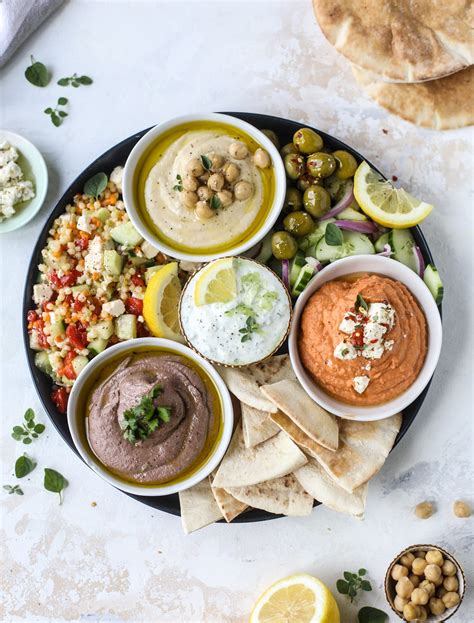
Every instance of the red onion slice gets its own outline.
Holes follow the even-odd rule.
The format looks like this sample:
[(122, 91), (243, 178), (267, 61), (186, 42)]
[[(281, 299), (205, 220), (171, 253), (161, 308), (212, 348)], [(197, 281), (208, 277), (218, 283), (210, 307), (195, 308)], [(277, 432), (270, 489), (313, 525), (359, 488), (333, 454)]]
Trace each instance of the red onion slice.
[(315, 273), (319, 272), (322, 268), (322, 264), (315, 258), (311, 256), (305, 258), (306, 263), (312, 268), (314, 273)]
[(289, 290), (290, 286), (289, 281), (289, 260), (285, 259), (283, 260), (282, 261), (282, 280), (288, 290)]
[(417, 272), (420, 277), (423, 278), (425, 269), (425, 263), (421, 250), (418, 246), (414, 246), (413, 249), (414, 254), (417, 265)]
[(343, 196), (340, 201), (335, 204), (328, 212), (319, 219), (319, 221), (323, 221), (332, 218), (341, 212), (348, 207), (354, 201), (353, 186), (353, 182), (348, 180), (346, 187), (345, 192)]
[(346, 230), (362, 233), (370, 234), (374, 233), (378, 233), (378, 228), (376, 224), (372, 222), (366, 221), (337, 220), (334, 224), (341, 229)]
[(392, 250), (390, 245), (389, 244), (385, 244), (384, 247), (384, 251), (376, 254), (377, 255), (385, 257), (390, 257), (392, 254)]

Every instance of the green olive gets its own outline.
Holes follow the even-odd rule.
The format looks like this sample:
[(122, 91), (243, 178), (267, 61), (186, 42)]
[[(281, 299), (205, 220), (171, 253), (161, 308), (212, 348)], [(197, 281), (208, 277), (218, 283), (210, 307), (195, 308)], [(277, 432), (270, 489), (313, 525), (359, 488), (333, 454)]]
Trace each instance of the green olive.
[(321, 150), (323, 146), (323, 141), (320, 135), (310, 128), (301, 128), (293, 135), (293, 142), (300, 152), (307, 155)]
[(298, 150), (293, 143), (288, 143), (281, 148), (280, 153), (281, 157), (283, 158), (287, 155), (291, 153), (298, 153)]
[(279, 139), (277, 135), (273, 130), (267, 129), (263, 129), (262, 132), (267, 136), (277, 149), (279, 149), (280, 143)]
[(331, 154), (327, 154), (323, 152), (316, 152), (307, 157), (306, 167), (309, 174), (317, 177), (324, 178), (329, 176), (336, 170), (336, 160)]
[(284, 163), (287, 176), (291, 179), (298, 179), (304, 172), (305, 166), (304, 157), (298, 154), (289, 153), (284, 158)]
[(358, 167), (357, 162), (353, 155), (346, 151), (342, 150), (337, 150), (332, 154), (336, 160), (337, 164), (337, 168), (335, 174), (338, 178), (344, 180), (353, 177)]
[(300, 191), (304, 192), (308, 187), (312, 185), (316, 185), (320, 183), (320, 178), (316, 178), (308, 174), (302, 174), (297, 181), (297, 187)]
[(298, 250), (298, 246), (295, 239), (287, 231), (278, 231), (273, 234), (272, 239), (272, 252), (275, 258), (279, 260), (288, 259), (292, 259), (296, 254)]
[(322, 216), (330, 209), (331, 199), (329, 192), (321, 186), (313, 185), (307, 188), (304, 194), (303, 201), (305, 210), (313, 217), (318, 218)]
[(283, 205), (283, 209), (287, 212), (291, 212), (302, 209), (303, 204), (303, 197), (301, 192), (296, 188), (288, 186), (286, 191), (284, 204)]
[(300, 236), (304, 236), (311, 232), (314, 226), (314, 222), (311, 216), (307, 212), (301, 211), (296, 211), (289, 214), (285, 217), (283, 222), (285, 230), (291, 234), (298, 237)]

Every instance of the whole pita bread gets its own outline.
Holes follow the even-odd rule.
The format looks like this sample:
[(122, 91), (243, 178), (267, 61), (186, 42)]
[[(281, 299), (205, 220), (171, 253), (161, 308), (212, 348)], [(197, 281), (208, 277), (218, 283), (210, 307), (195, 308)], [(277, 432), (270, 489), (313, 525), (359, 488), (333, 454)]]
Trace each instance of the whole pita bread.
[(417, 125), (438, 130), (453, 129), (474, 124), (474, 106), (472, 100), (474, 89), (474, 65), (466, 69), (446, 77), (418, 84), (391, 84), (378, 80), (376, 76), (357, 67), (353, 66), (353, 72), (357, 81), (363, 88), (366, 93), (380, 105), (389, 111)]
[(324, 34), (337, 50), (358, 66), (379, 75), (380, 79), (401, 82), (416, 82), (440, 78), (460, 70), (474, 63), (474, 56), (472, 32), (472, 7), (464, 0), (365, 0), (362, 5), (360, 0), (313, 0), (315, 15)]
[(248, 486), (287, 475), (306, 463), (307, 459), (303, 452), (291, 440), (285, 433), (281, 432), (270, 439), (252, 448), (246, 448), (244, 443), (241, 423), (235, 431), (228, 449), (216, 473), (213, 483), (214, 487), (223, 488)]
[(220, 509), (214, 498), (208, 478), (205, 478), (203, 481), (186, 490), (179, 492), (179, 497), (181, 512), (181, 519), (184, 532), (187, 534), (211, 524), (223, 518)]
[(312, 457), (315, 457), (315, 453), (322, 447), (307, 435), (286, 415), (283, 412), (279, 411), (275, 414), (270, 414), (271, 420), (294, 441), (297, 445), (301, 447), (306, 454)]
[(277, 408), (282, 411), (308, 436), (316, 442), (330, 450), (335, 450), (338, 446), (339, 429), (335, 416), (327, 412), (309, 397), (298, 381), (288, 380), (284, 380), (263, 386), (260, 389), (267, 398), (272, 401)]
[(211, 485), (211, 490), (214, 496), (216, 502), (226, 522), (229, 523), (248, 508), (248, 505), (239, 501), (232, 495), (221, 488), (213, 487), (213, 475), (209, 475), (209, 481)]
[(382, 467), (392, 447), (400, 428), (402, 421), (401, 413), (385, 419), (369, 422), (363, 422), (344, 419), (340, 419), (339, 448), (334, 452), (329, 451), (325, 448), (321, 447), (315, 451), (315, 458), (327, 473), (342, 487), (350, 493), (371, 479)]
[(295, 477), (303, 488), (313, 497), (326, 506), (337, 512), (344, 513), (360, 517), (364, 514), (368, 483), (362, 485), (350, 493), (338, 485), (323, 469), (314, 459), (309, 459), (308, 463), (294, 472)]
[(270, 418), (270, 413), (266, 411), (262, 411), (249, 406), (241, 402), (241, 411), (244, 443), (247, 448), (253, 447), (272, 437), (278, 433), (280, 429)]
[(295, 375), (292, 368), (289, 355), (278, 355), (270, 358), (262, 362), (248, 366), (237, 368), (231, 368), (219, 367), (219, 372), (231, 392), (244, 403), (258, 410), (270, 412), (276, 412), (276, 408), (273, 403), (266, 398), (259, 390), (260, 386), (287, 378), (290, 379), (296, 379)]
[(298, 482), (294, 475), (290, 474), (283, 477), (274, 479), (251, 486), (230, 488), (226, 489), (232, 496), (254, 508), (258, 508), (274, 514), (282, 514), (290, 516), (304, 516), (310, 514), (313, 506), (313, 499)]

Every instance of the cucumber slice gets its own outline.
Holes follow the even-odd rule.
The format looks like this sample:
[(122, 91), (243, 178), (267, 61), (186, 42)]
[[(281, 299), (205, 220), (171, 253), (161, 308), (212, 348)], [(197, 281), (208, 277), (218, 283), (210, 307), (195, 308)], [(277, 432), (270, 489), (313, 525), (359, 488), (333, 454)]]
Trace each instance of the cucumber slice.
[(72, 361), (72, 366), (77, 377), (80, 373), (88, 363), (89, 361), (87, 357), (86, 356), (78, 355)]
[(290, 263), (289, 277), (290, 286), (294, 286), (300, 273), (302, 268), (305, 266), (306, 262), (304, 254), (299, 250)]
[(417, 272), (418, 263), (415, 254), (414, 248), (416, 244), (410, 229), (392, 229), (389, 233), (389, 242), (393, 253), (392, 258), (406, 265), (415, 272)]
[(312, 247), (315, 247), (323, 236), (325, 235), (326, 228), (329, 223), (335, 223), (335, 218), (330, 218), (319, 222), (310, 234), (307, 235), (298, 240), (298, 244), (299, 248), (306, 252)]
[(50, 363), (48, 354), (45, 350), (40, 352), (36, 353), (34, 360), (35, 366), (45, 374), (52, 377), (52, 367)]
[(102, 338), (98, 338), (89, 343), (88, 348), (93, 355), (96, 355), (105, 350), (108, 341)]
[(112, 320), (108, 319), (100, 321), (89, 329), (87, 337), (91, 341), (98, 338), (107, 340), (113, 335), (114, 331), (114, 325)]
[(375, 243), (375, 248), (376, 252), (380, 253), (384, 251), (384, 247), (386, 244), (390, 244), (389, 241), (389, 233), (391, 232), (386, 232), (379, 237)]
[(43, 350), (39, 343), (37, 331), (33, 329), (29, 335), (29, 343), (30, 349), (34, 350), (39, 351)]
[(432, 264), (428, 264), (425, 269), (424, 275), (423, 279), (425, 283), (430, 291), (437, 305), (440, 305), (442, 301), (444, 293), (444, 287), (438, 272), (437, 268)]
[(104, 250), (104, 268), (106, 272), (110, 275), (116, 276), (120, 276), (122, 269), (122, 257), (114, 250)]
[(82, 293), (87, 293), (89, 290), (89, 286), (86, 284), (79, 284), (81, 285), (72, 286), (71, 289), (73, 295), (76, 295)]
[(65, 325), (63, 320), (61, 319), (58, 320), (51, 324), (50, 332), (53, 338), (64, 335), (65, 333)]
[(132, 314), (125, 314), (115, 319), (115, 332), (117, 336), (120, 340), (127, 340), (136, 338), (137, 334), (137, 329), (136, 316)]
[(336, 246), (327, 245), (324, 236), (319, 242), (316, 249), (316, 259), (322, 263), (331, 262), (344, 257), (356, 255), (374, 254), (376, 249), (367, 235), (355, 232), (347, 231), (343, 231), (343, 244)]
[(147, 268), (145, 272), (145, 282), (148, 283), (155, 273), (159, 271), (164, 266), (162, 265), (155, 265), (157, 266), (152, 266)]
[(260, 262), (265, 264), (269, 261), (272, 256), (272, 238), (273, 232), (269, 233), (271, 234), (267, 234), (264, 238), (263, 237), (261, 250), (255, 259)]
[(107, 208), (103, 207), (102, 207), (94, 213), (94, 216), (103, 222), (105, 222), (110, 216), (110, 212)]
[(305, 264), (301, 269), (296, 280), (293, 288), (291, 293), (293, 297), (297, 297), (301, 294), (308, 284), (314, 274), (314, 268), (308, 264)]
[(127, 222), (117, 226), (111, 230), (110, 234), (113, 240), (119, 244), (129, 247), (134, 247), (139, 245), (143, 242), (143, 238), (141, 236), (134, 227), (131, 222)]
[(348, 207), (337, 215), (337, 220), (343, 220), (364, 221), (368, 221), (367, 217), (363, 213), (356, 210), (351, 207)]

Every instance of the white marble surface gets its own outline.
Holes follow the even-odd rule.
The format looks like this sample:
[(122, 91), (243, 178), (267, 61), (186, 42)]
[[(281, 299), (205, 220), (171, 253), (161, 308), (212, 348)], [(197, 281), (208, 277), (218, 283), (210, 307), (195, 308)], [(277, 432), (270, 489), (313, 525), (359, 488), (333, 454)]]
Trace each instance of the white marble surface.
[[(25, 229), (1, 237), (1, 382), (2, 484), (13, 482), (11, 466), (24, 448), (10, 438), (11, 426), (19, 422), (26, 408), (33, 406), (48, 430), (29, 450), (40, 465), (24, 485), (24, 497), (2, 495), (2, 602), (0, 616), (3, 621), (117, 621), (234, 623), (246, 620), (253, 601), (264, 588), (278, 578), (299, 571), (313, 572), (332, 587), (342, 571), (367, 566), (374, 588), (357, 603), (387, 608), (381, 588), (385, 567), (399, 550), (412, 543), (441, 543), (464, 564), (469, 584), (473, 585), (472, 521), (453, 518), (452, 502), (460, 497), (474, 503), (472, 485), (472, 156), (472, 131), (466, 130), (439, 133), (418, 129), (384, 112), (358, 91), (347, 62), (328, 46), (315, 24), (309, 0), (290, 2), (73, 2), (67, 3), (20, 51), (0, 75), (0, 127), (21, 133), (35, 143), (46, 157), (51, 179), (48, 198), (40, 214)], [(370, 486), (367, 517), (362, 523), (320, 508), (309, 517), (243, 525), (216, 525), (185, 538), (178, 519), (142, 506), (108, 486), (85, 467), (60, 438), (43, 413), (29, 377), (21, 336), (21, 300), (29, 254), (50, 210), (65, 187), (90, 161), (129, 134), (177, 114), (202, 110), (245, 110), (279, 115), (312, 124), (347, 141), (414, 192), (437, 205), (423, 228), (446, 285), (444, 350), (430, 393), (414, 425)], [(55, 78), (77, 71), (94, 77), (94, 86), (68, 90), (71, 113), (61, 128), (54, 128), (42, 110), (66, 92), (57, 86), (35, 90), (22, 76), (31, 52), (53, 69)], [(43, 466), (58, 468), (70, 481), (63, 506), (41, 487)], [(435, 500), (438, 511), (425, 523), (413, 517), (413, 506), (424, 499)], [(469, 623), (474, 611), (474, 591), (471, 587), (455, 621)], [(355, 623), (357, 608), (338, 596), (343, 623)]]

